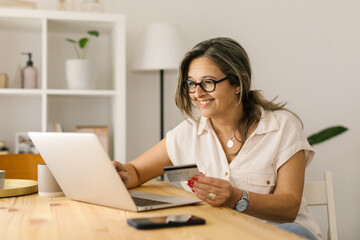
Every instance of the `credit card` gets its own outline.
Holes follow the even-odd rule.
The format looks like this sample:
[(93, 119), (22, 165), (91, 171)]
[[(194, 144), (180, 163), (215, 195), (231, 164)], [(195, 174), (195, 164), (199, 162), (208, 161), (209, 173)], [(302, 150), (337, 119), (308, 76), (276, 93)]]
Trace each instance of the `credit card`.
[(187, 165), (168, 166), (164, 167), (165, 175), (164, 173), (165, 178), (165, 182), (166, 181), (176, 186), (184, 189), (190, 192), (192, 192), (190, 187), (187, 184), (188, 180), (197, 175), (201, 175), (198, 169), (196, 164), (185, 164)]

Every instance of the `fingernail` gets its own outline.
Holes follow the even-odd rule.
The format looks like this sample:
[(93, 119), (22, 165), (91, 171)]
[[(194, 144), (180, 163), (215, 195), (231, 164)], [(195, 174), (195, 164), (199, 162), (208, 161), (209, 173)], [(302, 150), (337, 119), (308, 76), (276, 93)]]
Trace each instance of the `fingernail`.
[(194, 181), (190, 180), (188, 180), (188, 184), (194, 184)]
[(192, 189), (191, 189), (194, 194), (196, 192)]
[(188, 183), (187, 185), (192, 188), (193, 186), (193, 184)]
[(205, 174), (201, 172), (199, 173), (204, 176), (205, 176)]
[(196, 177), (192, 177), (193, 180), (197, 181), (199, 179)]

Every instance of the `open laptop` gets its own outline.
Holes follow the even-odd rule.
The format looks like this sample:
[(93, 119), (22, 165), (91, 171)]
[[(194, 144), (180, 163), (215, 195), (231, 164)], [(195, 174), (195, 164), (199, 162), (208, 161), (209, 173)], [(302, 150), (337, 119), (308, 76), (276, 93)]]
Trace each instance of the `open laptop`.
[(71, 199), (100, 205), (128, 210), (135, 211), (144, 211), (198, 203), (201, 200), (190, 199), (149, 193), (138, 191), (128, 191), (103, 148), (96, 135), (92, 133), (65, 133), (43, 132), (28, 132), (29, 136), (44, 160), (66, 196)]

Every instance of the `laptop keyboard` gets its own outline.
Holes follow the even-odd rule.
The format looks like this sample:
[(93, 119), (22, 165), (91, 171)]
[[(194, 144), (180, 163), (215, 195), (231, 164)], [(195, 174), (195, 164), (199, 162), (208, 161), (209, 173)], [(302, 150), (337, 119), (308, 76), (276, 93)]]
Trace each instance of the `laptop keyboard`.
[(132, 197), (132, 198), (137, 206), (148, 206), (155, 205), (170, 204), (169, 202), (166, 202), (154, 200), (142, 198), (136, 197)]

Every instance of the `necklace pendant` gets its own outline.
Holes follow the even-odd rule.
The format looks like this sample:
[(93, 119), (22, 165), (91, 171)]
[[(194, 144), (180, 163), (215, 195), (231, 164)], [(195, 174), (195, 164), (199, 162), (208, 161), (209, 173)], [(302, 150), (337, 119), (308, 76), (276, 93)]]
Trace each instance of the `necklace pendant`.
[(230, 138), (227, 143), (227, 147), (230, 148), (232, 148), (234, 145), (234, 143)]

